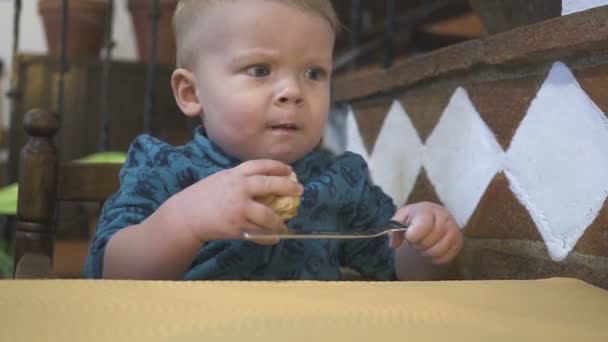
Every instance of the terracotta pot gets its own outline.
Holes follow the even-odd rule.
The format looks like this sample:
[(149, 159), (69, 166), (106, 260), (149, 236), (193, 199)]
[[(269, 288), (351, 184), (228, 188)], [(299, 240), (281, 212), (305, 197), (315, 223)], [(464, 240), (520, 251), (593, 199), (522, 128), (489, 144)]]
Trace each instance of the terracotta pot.
[[(156, 54), (157, 62), (163, 64), (173, 64), (175, 61), (175, 43), (174, 32), (172, 24), (172, 19), (175, 8), (179, 0), (159, 0), (160, 16), (158, 24), (157, 49)], [(128, 0), (128, 6), (131, 16), (136, 38), (139, 56), (142, 61), (147, 62), (149, 58), (151, 39), (151, 24), (150, 15), (151, 7), (150, 0)]]
[(472, 7), (480, 17), (482, 22), (488, 33), (493, 34), (503, 32), (517, 27), (531, 24), (551, 18), (560, 16), (562, 8), (562, 0), (469, 0)]
[[(103, 44), (105, 23), (108, 6), (106, 0), (69, 0), (68, 36), (66, 48), (68, 57), (98, 57)], [(49, 54), (56, 56), (60, 54), (60, 48), (62, 16), (62, 0), (39, 0), (38, 5), (39, 14), (41, 15), (46, 35)]]

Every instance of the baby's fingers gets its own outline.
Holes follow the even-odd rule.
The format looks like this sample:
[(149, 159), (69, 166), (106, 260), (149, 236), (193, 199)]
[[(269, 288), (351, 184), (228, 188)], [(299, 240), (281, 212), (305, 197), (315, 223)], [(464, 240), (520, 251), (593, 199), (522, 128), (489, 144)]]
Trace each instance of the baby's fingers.
[(303, 193), (303, 188), (301, 184), (286, 177), (259, 175), (255, 175), (246, 178), (246, 190), (249, 196), (258, 197), (269, 195), (288, 196), (299, 196)]
[(435, 258), (431, 261), (435, 264), (446, 264), (450, 262), (454, 259), (456, 258), (462, 248), (462, 243), (453, 243), (455, 244), (451, 244), (449, 249), (444, 254), (439, 257)]
[[(286, 232), (287, 228), (284, 223), (277, 214), (266, 206), (257, 202), (252, 202), (248, 208), (247, 213), (246, 213), (249, 223), (247, 231), (254, 233), (271, 234), (278, 234)], [(250, 240), (256, 243), (266, 245), (272, 245), (278, 243), (280, 239), (273, 237), (269, 237), (267, 238), (260, 238), (252, 239)]]
[(389, 247), (393, 249), (395, 249), (399, 247), (404, 243), (405, 239), (405, 233), (403, 232), (391, 232), (389, 236)]
[(446, 263), (450, 261), (459, 253), (462, 246), (462, 234), (457, 230), (449, 230), (447, 234), (436, 244), (424, 252), (428, 255), (433, 258), (433, 263), (440, 264)]
[[(265, 245), (273, 245), (279, 243), (280, 239), (276, 237), (271, 237), (253, 238), (248, 236), (247, 239), (248, 240), (258, 244)], [(250, 223), (247, 228), (242, 231), (245, 232), (255, 234), (267, 234), (269, 233), (268, 229), (258, 226), (252, 223)]]
[(247, 161), (241, 164), (236, 168), (242, 175), (247, 176), (261, 175), (278, 176), (287, 176), (292, 172), (292, 168), (288, 165), (279, 161), (273, 160), (265, 159), (263, 160), (253, 160)]
[(251, 201), (247, 207), (246, 212), (246, 217), (249, 222), (258, 227), (266, 232), (271, 233), (284, 233), (288, 230), (284, 223), (276, 213), (271, 209), (264, 205), (260, 203), (255, 201)]
[(423, 247), (422, 242), (433, 232), (435, 224), (435, 216), (426, 214), (420, 213), (411, 218), (409, 227), (405, 235), (406, 239), (413, 245)]

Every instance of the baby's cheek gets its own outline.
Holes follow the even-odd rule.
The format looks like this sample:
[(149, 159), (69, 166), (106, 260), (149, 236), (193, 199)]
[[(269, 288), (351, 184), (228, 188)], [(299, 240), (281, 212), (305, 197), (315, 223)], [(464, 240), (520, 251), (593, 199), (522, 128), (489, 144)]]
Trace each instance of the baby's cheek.
[(225, 110), (225, 118), (230, 124), (232, 126), (236, 128), (245, 129), (254, 125), (261, 120), (261, 116), (255, 112), (257, 112), (256, 108), (246, 101), (236, 99), (227, 103)]
[(259, 130), (260, 124), (256, 118), (255, 114), (250, 107), (244, 106), (237, 103), (232, 103), (223, 114), (223, 122), (221, 135), (222, 135), (221, 146), (230, 151), (230, 152), (237, 153), (237, 151), (247, 150), (251, 145), (256, 134)]

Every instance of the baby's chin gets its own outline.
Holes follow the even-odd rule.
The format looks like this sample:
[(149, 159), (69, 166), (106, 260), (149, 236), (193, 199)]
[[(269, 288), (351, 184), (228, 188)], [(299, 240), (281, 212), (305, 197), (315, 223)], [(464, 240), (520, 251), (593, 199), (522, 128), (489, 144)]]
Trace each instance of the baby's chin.
[(279, 154), (268, 153), (259, 155), (259, 157), (253, 159), (267, 159), (276, 160), (282, 162), (286, 164), (290, 164), (295, 162), (303, 158), (308, 152), (306, 153), (289, 154), (285, 154), (277, 153)]
[(250, 143), (242, 142), (242, 144), (234, 144), (231, 146), (225, 146), (217, 145), (224, 150), (223, 151), (236, 158), (242, 161), (266, 159), (276, 160), (288, 164), (295, 162), (303, 158), (308, 154), (315, 150), (319, 146), (320, 142), (315, 143), (299, 141), (298, 143), (290, 143), (270, 142), (254, 144)]
[(271, 149), (273, 148), (263, 151), (259, 151), (255, 153), (250, 153), (244, 154), (244, 158), (239, 158), (242, 160), (270, 159), (280, 161), (287, 164), (290, 164), (297, 161), (301, 159), (309, 153), (314, 150), (314, 148), (308, 149), (289, 150), (279, 149)]

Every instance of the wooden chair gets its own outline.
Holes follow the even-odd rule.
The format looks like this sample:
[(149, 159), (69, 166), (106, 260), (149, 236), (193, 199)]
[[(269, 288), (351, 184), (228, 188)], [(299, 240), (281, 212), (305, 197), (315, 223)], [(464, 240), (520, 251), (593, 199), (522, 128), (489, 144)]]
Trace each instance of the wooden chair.
[(25, 114), (24, 124), (28, 137), (27, 144), (21, 149), (18, 180), (19, 185), (16, 221), (14, 271), (15, 278), (53, 278), (53, 258), (56, 229), (59, 215), (58, 210), (60, 201), (78, 201), (101, 202), (118, 189), (119, 184), (118, 175), (121, 165), (108, 163), (87, 164), (73, 161), (69, 162), (60, 162), (58, 151), (53, 141), (60, 125), (60, 119), (57, 114), (43, 110), (32, 110)]

